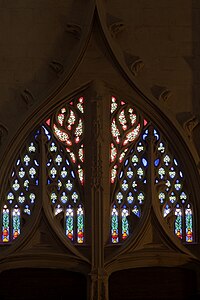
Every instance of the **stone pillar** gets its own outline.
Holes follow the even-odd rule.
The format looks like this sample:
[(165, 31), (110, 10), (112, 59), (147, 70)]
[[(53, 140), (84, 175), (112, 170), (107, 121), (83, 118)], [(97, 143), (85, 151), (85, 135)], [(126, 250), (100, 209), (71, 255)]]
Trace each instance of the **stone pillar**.
[(103, 178), (104, 174), (103, 169), (103, 158), (105, 155), (105, 148), (103, 131), (104, 116), (105, 112), (104, 111), (105, 89), (103, 83), (99, 82), (94, 82), (93, 89), (91, 100), (91, 105), (95, 112), (92, 127), (92, 146), (91, 161), (92, 165), (91, 180), (91, 196), (92, 204), (91, 202), (92, 212), (92, 255), (91, 280), (91, 285), (90, 300), (104, 300), (108, 299), (108, 288), (107, 277), (106, 273), (104, 269), (104, 257), (105, 235), (104, 217), (105, 211), (104, 213), (105, 207), (104, 202), (109, 199), (105, 199), (103, 188)]

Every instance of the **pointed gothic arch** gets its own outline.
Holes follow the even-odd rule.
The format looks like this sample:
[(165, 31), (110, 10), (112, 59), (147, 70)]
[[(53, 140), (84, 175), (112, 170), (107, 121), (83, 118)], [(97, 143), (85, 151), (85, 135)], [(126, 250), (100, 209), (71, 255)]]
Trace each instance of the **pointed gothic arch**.
[(166, 221), (169, 227), (173, 231), (175, 235), (185, 243), (191, 243), (195, 241), (195, 232), (194, 228), (195, 221), (193, 209), (195, 206), (192, 190), (190, 189), (189, 176), (186, 176), (182, 170), (183, 164), (180, 158), (177, 158), (177, 149), (167, 141), (155, 124), (141, 112), (134, 107), (134, 103), (128, 103), (124, 100), (119, 100), (112, 96), (111, 105), (111, 149), (110, 160), (111, 174), (110, 179), (112, 187), (111, 198), (112, 203), (111, 216), (111, 241), (115, 244), (121, 242), (129, 237), (131, 231), (133, 232), (143, 212), (145, 206), (153, 205), (160, 206), (160, 213)]
[(84, 184), (84, 146), (83, 142), (84, 132), (84, 114), (83, 97), (68, 101), (60, 108), (60, 112), (54, 111), (51, 117), (44, 121), (31, 132), (21, 148), (15, 157), (3, 191), (2, 189), (1, 216), (1, 243), (5, 244), (9, 244), (18, 238), (34, 212), (34, 206), (39, 207), (37, 211), (41, 210), (45, 197), (49, 203), (45, 204), (52, 206), (52, 216), (60, 221), (56, 223), (61, 223), (67, 237), (75, 243), (80, 244), (84, 242), (84, 190), (83, 186)]
[[(58, 142), (64, 145), (65, 155), (68, 159), (57, 156), (54, 163), (59, 167), (64, 159), (66, 164), (74, 166), (71, 170), (71, 178), (77, 178), (80, 186), (83, 186), (84, 178), (83, 172), (84, 152), (84, 146), (82, 140), (84, 125), (82, 119), (74, 111), (73, 104), (80, 115), (83, 114), (83, 97), (79, 96), (76, 100), (70, 98), (66, 103), (66, 108), (64, 104), (52, 114), (51, 118), (47, 118), (41, 125), (44, 133), (49, 143), (47, 147), (49, 152), (49, 160), (47, 163), (48, 174), (47, 185), (56, 177), (58, 172), (52, 162), (51, 152), (56, 152)], [(112, 184), (124, 177), (123, 170), (120, 174), (120, 167), (124, 164), (130, 174), (126, 176), (131, 177), (131, 169), (126, 157), (131, 156), (132, 163), (136, 165), (139, 160), (135, 152), (139, 153), (146, 150), (147, 146), (143, 147), (142, 143), (149, 138), (149, 124), (153, 122), (136, 111), (134, 114), (134, 104), (131, 99), (127, 102), (116, 100), (117, 97), (110, 96), (111, 116), (111, 120), (106, 120), (107, 123), (111, 122), (111, 140), (110, 149), (111, 178), (110, 180)], [(27, 144), (23, 147), (15, 158), (15, 164), (10, 172), (10, 176), (4, 191), (6, 202), (4, 202), (4, 219), (7, 220), (8, 210), (8, 205), (15, 207), (13, 217), (16, 221), (12, 221), (17, 225), (17, 203), (14, 203), (14, 198), (17, 198), (18, 204), (23, 204), (25, 214), (30, 215), (31, 211), (28, 206), (35, 203), (36, 194), (29, 192), (28, 197), (24, 199), (24, 193), (29, 190), (29, 185), (34, 186), (36, 190), (39, 183), (40, 170), (40, 161), (35, 158), (38, 156), (39, 135), (43, 132), (39, 129), (35, 129), (28, 138)], [(166, 152), (164, 144), (169, 142), (162, 142), (160, 131), (151, 127), (152, 136), (158, 144), (156, 151), (160, 152), (160, 156)], [(137, 171), (138, 178), (141, 179), (145, 176), (144, 172), (148, 165), (147, 159), (141, 156), (140, 163), (145, 169), (139, 168)], [(156, 184), (160, 184), (166, 173), (166, 169), (160, 168), (157, 171)], [(172, 158), (174, 165), (168, 171), (171, 180), (175, 177), (174, 170), (178, 165), (176, 158)], [(183, 213), (187, 215), (189, 220), (192, 213), (192, 206), (196, 205), (188, 203)], [(162, 159), (165, 167), (169, 167), (171, 159), (167, 154)], [(180, 196), (183, 205), (186, 203), (187, 196), (183, 190)], [(53, 205), (55, 204), (57, 197), (55, 193), (51, 193), (50, 197)], [(160, 158), (154, 160), (154, 172), (161, 162)], [(167, 216), (170, 211), (169, 204), (165, 209), (163, 205), (163, 215)], [(63, 204), (67, 202), (65, 192), (62, 191), (61, 201)], [(70, 132), (74, 125), (74, 132), (70, 134), (75, 138), (73, 144), (67, 132)], [(138, 194), (140, 204), (144, 202), (144, 195), (142, 192)], [(63, 165), (59, 175), (64, 178), (64, 173), (68, 173)], [(160, 203), (163, 204), (165, 195), (161, 191), (159, 197)], [(17, 238), (20, 232), (20, 228), (18, 228), (11, 240)], [(175, 190), (180, 189), (181, 184), (177, 178)], [(171, 204), (175, 203), (173, 191), (170, 197)], [(70, 196), (76, 201), (78, 198), (78, 192)], [(180, 212), (181, 208), (177, 208), (176, 215), (180, 217)], [(129, 193), (130, 201), (127, 203), (132, 204), (132, 194)], [(133, 147), (134, 141), (138, 142), (134, 151)], [(183, 173), (179, 169), (179, 174), (183, 179)], [(19, 181), (21, 180), (21, 189), (19, 192)], [(111, 200), (114, 197), (112, 190)], [(121, 196), (121, 191), (116, 198)], [(126, 178), (123, 183), (126, 185)], [(90, 108), (87, 113), (91, 113)], [(141, 142), (138, 137), (142, 137)], [(115, 118), (111, 115), (116, 114)], [(113, 184), (110, 189), (113, 190)], [(73, 152), (70, 147), (74, 148)], [(59, 152), (63, 152), (62, 148)], [(149, 156), (145, 153), (145, 157)], [(3, 217), (1, 222), (3, 225)], [(122, 136), (119, 142), (120, 135)], [(124, 191), (127, 191), (125, 186)], [(68, 180), (70, 185), (70, 178)], [(139, 216), (140, 212), (137, 210)], [(118, 110), (117, 114), (115, 110)], [(3, 227), (6, 227), (4, 223)]]
[[(113, 262), (113, 257), (125, 261), (122, 254), (134, 249), (136, 242), (145, 231), (149, 218), (153, 216), (158, 227), (165, 234), (177, 251), (187, 251), (178, 243), (178, 239), (174, 235), (178, 233), (167, 224), (162, 215), (162, 198), (156, 189), (164, 175), (161, 164), (168, 162), (164, 167), (165, 173), (173, 172), (169, 160), (181, 163), (181, 152), (174, 156), (176, 152), (175, 147), (170, 145), (177, 132), (169, 132), (170, 125), (165, 122), (160, 123), (155, 119), (156, 112), (151, 116), (147, 106), (143, 107), (142, 99), (135, 101), (135, 98), (128, 95), (120, 96), (122, 92), (107, 88), (106, 94), (104, 86), (104, 96), (100, 98), (99, 84), (91, 84), (69, 96), (64, 98), (56, 105), (56, 110), (51, 103), (38, 124), (34, 124), (30, 137), (27, 130), (26, 145), (18, 149), (17, 153), (8, 166), (8, 171), (4, 179), (5, 189), (1, 191), (5, 201), (11, 201), (17, 184), (22, 185), (30, 200), (25, 199), (24, 206), (28, 200), (36, 203), (33, 209), (33, 217), (29, 224), (24, 217), (23, 223), (28, 225), (21, 228), (16, 237), (17, 211), (14, 202), (10, 202), (14, 215), (15, 221), (10, 221), (13, 245), (23, 246), (24, 238), (30, 237), (30, 233), (26, 228), (33, 228), (38, 214), (46, 219), (53, 231), (53, 235), (65, 245), (65, 249), (71, 251), (74, 256), (72, 260), (75, 265), (79, 260), (82, 270), (91, 265), (90, 255), (93, 250), (94, 261), (99, 259), (102, 254), (100, 247), (105, 248), (105, 269), (108, 273), (101, 274), (103, 282), (114, 271), (134, 267), (136, 260), (117, 266)], [(174, 214), (178, 229), (180, 217), (188, 210), (189, 217), (192, 207), (194, 217), (196, 208), (195, 201), (197, 191), (188, 188), (186, 196), (191, 194), (193, 199), (180, 215), (178, 208), (174, 206)], [(118, 214), (121, 223), (119, 229), (118, 243), (113, 243), (111, 236), (111, 228), (113, 207)], [(133, 203), (134, 191), (129, 191), (133, 178), (132, 171), (135, 175), (134, 183), (140, 182), (141, 189), (136, 192), (138, 210)], [(123, 190), (129, 198), (125, 208), (123, 203), (115, 203), (117, 196)], [(28, 175), (29, 181), (33, 180), (36, 188), (34, 199), (32, 190), (26, 190), (25, 179)], [(131, 220), (128, 216), (131, 209), (139, 223), (131, 228)], [(81, 242), (79, 242), (78, 225), (79, 207), (82, 225)], [(191, 169), (192, 161), (182, 163), (185, 174)], [(193, 242), (197, 241), (195, 218), (193, 218)], [(79, 122), (82, 111), (82, 101), (83, 97), (85, 101), (83, 122)], [(166, 144), (166, 152), (159, 151), (160, 142)], [(112, 183), (112, 171), (117, 164), (117, 172)], [(68, 261), (67, 268), (71, 268), (70, 257), (71, 253), (66, 253)], [(122, 137), (122, 141), (118, 143), (117, 139), (120, 135), (116, 134), (117, 127)], [(184, 242), (191, 244), (186, 239), (187, 234), (183, 226)], [(109, 108), (115, 104), (119, 107), (112, 112)], [(23, 197), (17, 188), (15, 197)], [(85, 172), (84, 177), (78, 171), (82, 168)], [(173, 184), (181, 184), (172, 177)], [(148, 179), (153, 192), (149, 192)], [(71, 143), (71, 136), (78, 143)], [(40, 179), (36, 185), (36, 173)], [(189, 187), (193, 182), (189, 177)], [(24, 138), (20, 137), (21, 145)], [(10, 243), (2, 242), (3, 246)], [(35, 171), (31, 170), (33, 163)], [(185, 143), (179, 142), (180, 147)], [(169, 194), (166, 201), (170, 201)], [(133, 172), (132, 166), (137, 169)], [(154, 177), (158, 182), (152, 181)], [(70, 185), (74, 187), (73, 193)], [(39, 144), (39, 150), (35, 150)], [(37, 152), (39, 159), (35, 157)], [(12, 185), (12, 191), (8, 190)], [(165, 156), (169, 153), (169, 158)], [(65, 186), (69, 183), (69, 188)], [(139, 259), (136, 254), (135, 259)]]

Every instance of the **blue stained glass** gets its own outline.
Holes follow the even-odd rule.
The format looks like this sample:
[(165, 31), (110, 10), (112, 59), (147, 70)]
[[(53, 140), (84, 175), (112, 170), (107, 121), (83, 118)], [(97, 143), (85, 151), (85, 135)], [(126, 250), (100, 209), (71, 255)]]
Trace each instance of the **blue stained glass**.
[(123, 171), (121, 171), (119, 177), (121, 179), (123, 175)]
[(143, 204), (144, 198), (145, 198), (143, 193), (141, 191), (138, 195), (138, 198), (137, 196), (139, 204)]
[(39, 166), (39, 162), (38, 164), (37, 160), (34, 160), (35, 165), (38, 166)]
[(145, 140), (148, 135), (148, 130), (149, 129), (145, 130), (145, 133), (143, 135), (143, 140)]
[(126, 167), (129, 162), (129, 160), (127, 159), (124, 164)]
[(127, 202), (130, 204), (132, 204), (134, 200), (134, 198), (131, 192), (130, 191), (127, 197)]
[(179, 191), (180, 190), (182, 186), (180, 182), (178, 181), (180, 180), (176, 180), (175, 186), (174, 184), (176, 190)]
[(47, 181), (48, 186), (50, 183), (51, 185), (51, 180), (49, 178)]
[(15, 173), (14, 171), (13, 171), (11, 176), (14, 177)]
[(140, 217), (140, 211), (137, 206), (134, 206), (134, 209), (133, 207), (132, 211), (137, 217)]
[(51, 138), (51, 136), (48, 130), (43, 126), (41, 127), (43, 128), (46, 135), (49, 141)]
[(20, 159), (18, 159), (16, 165), (19, 165), (20, 163)]
[(177, 167), (178, 163), (176, 159), (175, 160), (174, 158), (174, 163)]
[(71, 171), (71, 174), (74, 179), (75, 177), (75, 175), (73, 171)]
[(47, 163), (48, 168), (51, 164), (52, 160), (53, 159), (50, 159)]
[(128, 184), (126, 180), (124, 180), (121, 186), (122, 186), (122, 188), (125, 192), (128, 188)]
[(145, 168), (147, 166), (148, 164), (148, 163), (146, 159), (144, 158), (142, 158), (142, 162)]
[(66, 158), (66, 162), (69, 167), (70, 163)]
[(154, 162), (155, 167), (157, 167), (159, 165), (160, 161), (160, 159), (156, 159)]
[(144, 147), (142, 143), (140, 142), (139, 141), (137, 148), (137, 150), (140, 154), (140, 152), (144, 151)]
[(117, 196), (116, 194), (116, 198), (119, 204), (121, 203), (123, 198), (123, 194), (121, 192), (118, 192)]
[(163, 213), (164, 217), (165, 217), (170, 213), (171, 209), (171, 208), (167, 203), (164, 208)]
[(181, 178), (183, 178), (183, 174), (180, 170), (180, 174), (179, 172)]
[(65, 192), (63, 192), (61, 197), (60, 198), (61, 201), (64, 205), (68, 200), (68, 198)]
[(28, 205), (26, 205), (24, 209), (24, 213), (28, 214), (29, 216), (31, 213), (31, 212)]
[(40, 131), (38, 130), (35, 135), (35, 139), (37, 139), (37, 138), (40, 133)]
[(129, 179), (133, 177), (134, 174), (131, 168), (129, 166), (127, 173), (127, 175)]
[(142, 183), (146, 184), (147, 183), (146, 179), (142, 181), (144, 182)]
[(157, 140), (159, 140), (159, 136), (158, 132), (154, 129), (154, 136), (155, 136)]
[(35, 181), (36, 186), (37, 185), (39, 184), (39, 180), (37, 178)]

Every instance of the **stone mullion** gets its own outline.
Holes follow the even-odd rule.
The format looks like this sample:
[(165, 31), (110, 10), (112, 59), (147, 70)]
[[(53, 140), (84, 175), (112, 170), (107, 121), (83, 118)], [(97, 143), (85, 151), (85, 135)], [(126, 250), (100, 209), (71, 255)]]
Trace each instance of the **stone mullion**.
[(46, 156), (47, 155), (46, 150), (46, 146), (47, 138), (44, 132), (43, 128), (41, 128), (41, 133), (39, 139), (40, 143), (40, 147), (41, 151), (40, 152), (40, 168), (41, 172), (40, 179), (41, 195), (42, 200), (41, 198), (42, 207), (44, 203), (44, 207), (45, 206), (44, 202), (47, 196), (47, 190), (46, 192), (47, 182), (46, 165), (47, 161)]
[(154, 128), (152, 124), (151, 124), (149, 128), (149, 151), (148, 149), (149, 155), (149, 166), (150, 170), (149, 175), (149, 183), (150, 199), (151, 217), (150, 219), (152, 231), (151, 243), (155, 244), (159, 243), (159, 241), (157, 235), (157, 231), (155, 226), (154, 217), (158, 218), (160, 214), (160, 209), (157, 196), (158, 190), (156, 189), (160, 188), (155, 184), (155, 178), (156, 180), (154, 161), (155, 163), (156, 155), (155, 148), (156, 138), (154, 135)]
[(146, 144), (147, 150), (146, 148), (147, 154), (148, 165), (147, 176), (147, 183), (148, 187), (147, 187), (149, 204), (150, 204), (150, 207), (154, 207), (153, 206), (155, 195), (155, 190), (154, 192), (155, 187), (155, 183), (154, 164), (154, 160), (155, 156), (154, 149), (154, 140), (153, 127), (151, 124), (148, 129), (149, 133), (147, 137), (146, 138)]
[(154, 165), (155, 157), (155, 153), (154, 149), (155, 143), (154, 133), (154, 129), (152, 125), (150, 125), (149, 130), (149, 157), (150, 177), (150, 181), (149, 179), (150, 185), (151, 197), (151, 205), (153, 206), (156, 198), (155, 183), (155, 169)]
[(102, 109), (103, 105), (103, 99), (101, 92), (102, 91), (95, 92), (95, 96), (93, 99), (94, 114), (94, 118), (92, 128), (92, 141), (93, 145), (92, 162), (92, 178), (91, 182), (92, 202), (92, 258), (91, 281), (91, 289), (90, 300), (104, 300), (108, 299), (108, 284), (107, 275), (104, 269), (104, 215), (103, 178), (103, 173), (102, 169), (104, 156), (104, 148), (103, 125), (103, 113)]

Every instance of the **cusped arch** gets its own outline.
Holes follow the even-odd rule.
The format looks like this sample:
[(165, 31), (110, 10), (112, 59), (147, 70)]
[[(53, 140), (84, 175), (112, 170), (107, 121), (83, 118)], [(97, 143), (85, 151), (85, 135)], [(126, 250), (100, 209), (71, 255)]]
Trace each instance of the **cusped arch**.
[[(11, 150), (10, 164), (7, 160), (7, 167), (5, 171), (1, 192), (1, 245), (9, 245), (16, 240), (21, 240), (25, 235), (29, 236), (41, 212), (46, 213), (46, 217), (50, 221), (50, 225), (57, 235), (69, 245), (69, 241), (78, 245), (85, 243), (85, 221), (84, 198), (84, 98), (79, 96), (61, 100), (60, 108), (48, 113), (44, 119), (32, 127), (28, 134), (28, 128), (24, 128), (27, 133), (27, 137), (23, 140), (21, 135), (22, 147), (19, 143), (19, 149)], [(26, 228), (31, 228), (29, 233)], [(31, 127), (29, 122), (27, 127)]]
[(161, 120), (160, 125), (157, 120), (153, 120), (155, 113), (155, 109), (151, 116), (147, 110), (148, 103), (145, 104), (145, 99), (138, 107), (138, 103), (133, 100), (126, 101), (126, 99), (121, 97), (112, 96), (110, 101), (111, 103), (111, 118), (110, 122), (111, 130), (110, 159), (110, 178), (111, 186), (115, 183), (115, 188), (111, 187), (112, 191), (111, 194), (111, 223), (110, 242), (114, 244), (120, 244), (126, 240), (131, 236), (134, 239), (137, 224), (138, 224), (145, 206), (148, 206), (147, 211), (152, 207), (159, 221), (160, 225), (171, 238), (174, 239), (170, 232), (180, 239), (185, 244), (191, 244), (198, 241), (198, 228), (197, 223), (198, 207), (197, 202), (198, 186), (193, 183), (198, 181), (198, 176), (195, 164), (190, 153), (181, 136), (169, 121), (165, 122), (166, 116), (156, 116)]

